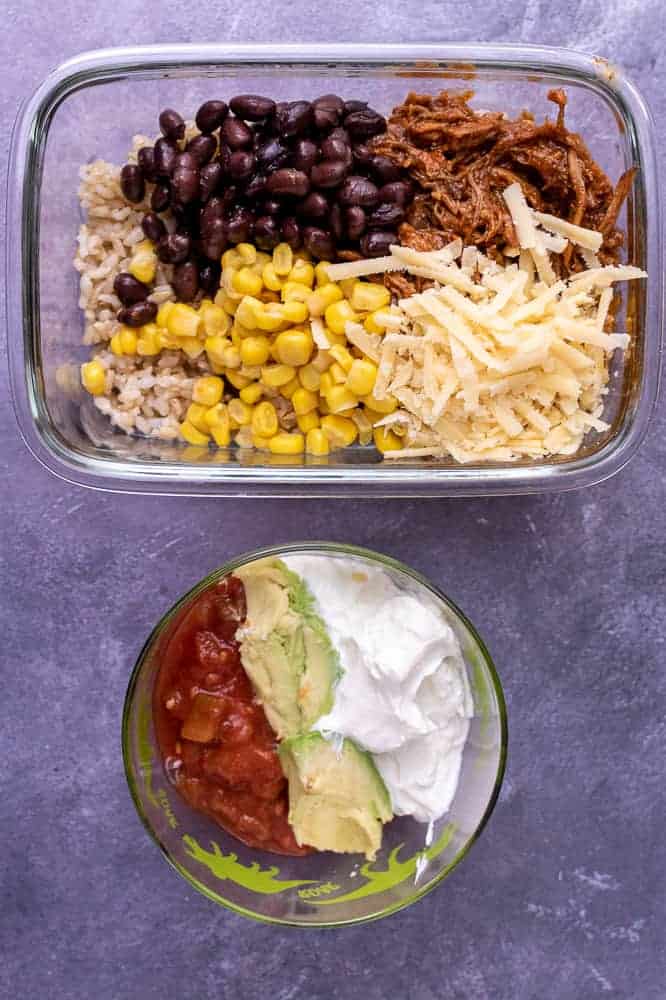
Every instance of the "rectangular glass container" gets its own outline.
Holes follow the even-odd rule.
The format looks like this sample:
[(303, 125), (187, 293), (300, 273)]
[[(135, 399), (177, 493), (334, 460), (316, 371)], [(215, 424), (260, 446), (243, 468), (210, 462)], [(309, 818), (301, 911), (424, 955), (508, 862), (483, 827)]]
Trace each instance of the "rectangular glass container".
[[(72, 483), (114, 491), (223, 496), (439, 496), (523, 493), (570, 489), (599, 482), (619, 470), (635, 452), (646, 431), (658, 391), (663, 299), (658, 181), (652, 119), (641, 96), (621, 72), (605, 60), (560, 49), (503, 45), (215, 45), (158, 46), (95, 51), (70, 60), (50, 75), (21, 110), (13, 135), (9, 176), (7, 260), (8, 336), (13, 393), (18, 420), (27, 446), (48, 469)], [(178, 443), (128, 437), (112, 428), (79, 386), (78, 366), (89, 354), (82, 344), (83, 318), (78, 306), (78, 276), (72, 265), (82, 215), (77, 196), (80, 165), (97, 158), (124, 163), (134, 133), (153, 134), (161, 108), (172, 105), (190, 116), (203, 100), (246, 92), (265, 93), (278, 100), (309, 98), (333, 91), (346, 98), (361, 97), (386, 115), (411, 90), (433, 93), (446, 88), (474, 90), (473, 106), (516, 114), (527, 108), (539, 118), (554, 113), (546, 92), (559, 85), (568, 91), (567, 126), (581, 133), (612, 182), (631, 164), (639, 169), (620, 223), (626, 230), (626, 260), (649, 271), (649, 279), (626, 288), (617, 327), (632, 332), (631, 348), (624, 357), (614, 356), (604, 418), (612, 425), (606, 433), (591, 432), (576, 456), (558, 459), (460, 466), (450, 460), (383, 462), (373, 449), (350, 448), (322, 458), (272, 456), (250, 451), (194, 449)]]

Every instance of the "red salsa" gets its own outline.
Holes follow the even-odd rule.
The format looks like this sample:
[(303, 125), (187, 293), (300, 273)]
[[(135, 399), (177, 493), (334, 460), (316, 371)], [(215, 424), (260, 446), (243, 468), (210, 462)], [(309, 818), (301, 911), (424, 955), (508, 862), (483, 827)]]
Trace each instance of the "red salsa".
[(217, 823), (246, 844), (284, 854), (308, 854), (308, 848), (299, 847), (287, 821), (288, 809), (287, 786), (276, 751), (276, 741), (262, 708), (254, 699), (253, 688), (243, 669), (235, 633), (247, 614), (243, 582), (230, 575), (199, 596), (169, 641), (155, 684), (153, 709), (158, 740), (166, 771), (181, 796), (195, 809), (212, 817)]

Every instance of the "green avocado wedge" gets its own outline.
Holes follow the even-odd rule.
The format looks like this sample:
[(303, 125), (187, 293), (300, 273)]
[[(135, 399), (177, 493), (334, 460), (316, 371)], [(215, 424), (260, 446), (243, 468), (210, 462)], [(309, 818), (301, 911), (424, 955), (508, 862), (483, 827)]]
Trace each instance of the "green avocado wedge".
[(279, 756), (289, 784), (289, 821), (298, 842), (315, 848), (345, 853), (361, 853), (372, 861), (381, 845), (383, 824), (392, 818), (391, 802), (386, 787), (369, 754), (360, 750), (352, 741), (346, 739), (338, 744), (327, 740), (318, 733), (309, 733), (284, 741), (279, 748)]
[(237, 574), (244, 584), (247, 604), (247, 619), (239, 634), (242, 663), (264, 708), (268, 720), (280, 741), (308, 730), (319, 717), (327, 713), (332, 706), (334, 687), (340, 674), (339, 658), (330, 640), (325, 624), (316, 612), (314, 599), (304, 581), (277, 559), (264, 559), (238, 569)]

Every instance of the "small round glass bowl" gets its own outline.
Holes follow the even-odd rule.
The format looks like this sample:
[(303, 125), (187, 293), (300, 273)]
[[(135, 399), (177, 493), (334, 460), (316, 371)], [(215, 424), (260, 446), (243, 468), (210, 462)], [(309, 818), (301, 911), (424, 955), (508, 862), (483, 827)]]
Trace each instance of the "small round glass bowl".
[[(127, 780), (139, 817), (170, 863), (189, 883), (211, 899), (243, 915), (271, 923), (315, 927), (332, 927), (364, 922), (391, 914), (421, 898), (442, 881), (468, 851), (485, 825), (497, 799), (504, 771), (507, 742), (506, 708), (500, 682), (491, 658), (477, 632), (455, 605), (420, 574), (385, 555), (351, 546), (325, 543), (305, 543), (262, 549), (236, 558), (202, 580), (168, 611), (150, 635), (132, 673), (124, 705), (122, 739)], [(226, 575), (256, 559), (304, 552), (353, 559), (381, 565), (400, 588), (416, 594), (425, 590), (454, 629), (461, 644), (474, 703), (474, 713), (465, 747), (458, 786), (451, 807), (431, 828), (408, 817), (396, 818), (385, 827), (382, 847), (373, 863), (360, 856), (324, 852), (302, 857), (285, 857), (247, 847), (206, 817), (193, 811), (180, 797), (164, 772), (151, 715), (153, 689), (163, 649), (198, 595)]]

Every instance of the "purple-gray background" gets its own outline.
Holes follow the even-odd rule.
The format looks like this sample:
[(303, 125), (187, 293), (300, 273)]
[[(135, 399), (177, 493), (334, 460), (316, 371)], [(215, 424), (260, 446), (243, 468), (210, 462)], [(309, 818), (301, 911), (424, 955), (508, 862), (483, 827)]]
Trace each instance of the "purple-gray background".
[[(0, 995), (81, 1000), (203, 1000), (214, 998), (293, 1000), (585, 1000), (606, 995), (631, 1000), (662, 1000), (666, 996), (664, 802), (666, 687), (664, 680), (664, 431), (663, 403), (640, 455), (620, 476), (594, 489), (558, 497), (382, 503), (163, 500), (106, 496), (67, 486), (44, 472), (25, 451), (14, 424), (5, 371), (0, 369), (2, 686)], [(143, 639), (160, 614), (186, 588), (234, 553), (271, 542), (315, 538), (353, 541), (396, 555), (433, 577), (478, 624), (498, 664), (509, 704), (510, 752), (506, 781), (492, 821), (469, 857), (437, 892), (402, 914), (363, 928), (318, 934), (254, 925), (206, 901), (168, 869), (140, 826), (126, 791), (119, 748), (120, 714), (127, 678)], [(349, 2), (192, 4), (126, 0), (119, 3), (7, 1), (0, 34), (2, 162), (18, 104), (57, 63), (83, 49), (128, 43), (221, 40), (526, 41), (581, 48), (620, 62), (650, 99), (660, 134), (666, 125), (666, 27), (662, 0), (531, 0), (508, 3), (390, 0), (373, 5)]]

